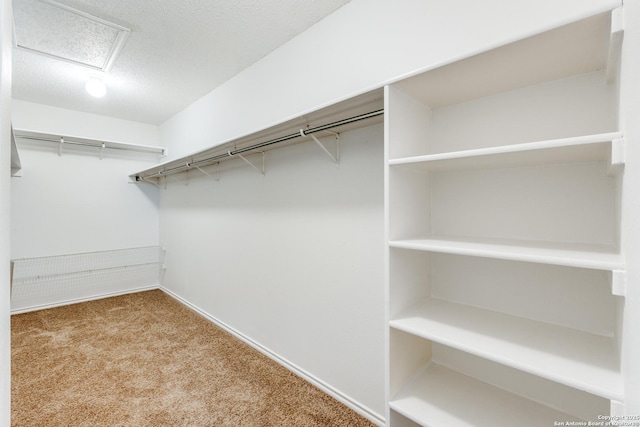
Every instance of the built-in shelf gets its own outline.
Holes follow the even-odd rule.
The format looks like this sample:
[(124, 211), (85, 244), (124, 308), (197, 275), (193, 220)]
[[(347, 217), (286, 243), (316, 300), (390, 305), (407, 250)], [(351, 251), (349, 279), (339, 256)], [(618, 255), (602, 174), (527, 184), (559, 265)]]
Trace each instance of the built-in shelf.
[[(263, 130), (216, 144), (199, 151), (161, 163), (150, 168), (129, 175), (130, 179), (137, 182), (147, 182), (157, 184), (160, 180), (170, 175), (186, 172), (195, 169), (208, 174), (202, 168), (232, 159), (240, 159), (252, 165), (252, 161), (243, 157), (253, 154), (263, 154), (267, 151), (306, 141), (316, 141), (334, 162), (338, 161), (338, 149), (333, 155), (317, 138), (334, 137), (343, 132), (380, 122), (384, 114), (383, 91), (378, 89), (348, 99), (273, 125)], [(253, 165), (264, 174), (264, 156), (262, 162), (262, 169)]]
[(389, 408), (424, 426), (466, 427), (473, 426), (511, 426), (520, 425), (553, 426), (554, 422), (581, 421), (578, 418), (517, 395), (434, 363), (429, 363), (411, 378), (396, 396), (391, 399)]
[(391, 166), (402, 166), (421, 171), (427, 171), (495, 167), (518, 167), (548, 164), (592, 162), (597, 161), (608, 161), (612, 164), (619, 165), (624, 163), (623, 135), (620, 131), (600, 134), (525, 143), (436, 154), (400, 158), (388, 160)]
[(620, 50), (610, 49), (610, 43), (614, 41), (611, 37), (611, 14), (603, 13), (473, 56), (432, 69), (394, 84), (407, 93), (411, 93), (431, 108), (461, 103), (493, 94), (602, 69), (610, 69), (609, 74), (615, 75)]
[(435, 299), (427, 299), (407, 309), (390, 321), (392, 327), (514, 368), (612, 400), (622, 400), (623, 392), (618, 358), (615, 343), (612, 338), (491, 311)]
[(493, 258), (516, 261), (521, 261), (584, 268), (607, 270), (624, 270), (622, 256), (610, 247), (602, 245), (564, 245), (554, 244), (544, 245), (533, 242), (499, 241), (487, 241), (429, 238), (431, 239), (418, 239), (396, 240), (388, 242), (390, 247), (416, 250)]
[(159, 156), (166, 156), (166, 148), (161, 147), (136, 144), (104, 140), (100, 140), (89, 138), (70, 135), (65, 135), (41, 132), (24, 129), (13, 129), (16, 138), (43, 142), (57, 144), (61, 155), (64, 151), (65, 147), (81, 146), (82, 147), (91, 147), (100, 150), (121, 150), (155, 154)]
[(623, 2), (611, 0), (610, 12), (597, 14), (482, 53), (438, 66), (389, 85), (385, 90), (386, 206), (388, 254), (388, 390), (391, 427), (410, 420), (422, 426), (471, 426), (552, 425), (581, 420), (597, 421), (599, 416), (619, 414), (630, 396), (625, 396), (627, 315), (624, 226), (629, 171), (634, 168), (621, 127), (620, 86), (627, 54), (620, 49), (623, 36)]

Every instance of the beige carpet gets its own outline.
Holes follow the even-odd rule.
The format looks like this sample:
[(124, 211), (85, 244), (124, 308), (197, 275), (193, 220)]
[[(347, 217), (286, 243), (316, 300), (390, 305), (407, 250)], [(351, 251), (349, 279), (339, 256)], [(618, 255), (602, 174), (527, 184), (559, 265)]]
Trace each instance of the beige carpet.
[(12, 427), (136, 426), (374, 426), (370, 422), (160, 291), (139, 293), (12, 316)]

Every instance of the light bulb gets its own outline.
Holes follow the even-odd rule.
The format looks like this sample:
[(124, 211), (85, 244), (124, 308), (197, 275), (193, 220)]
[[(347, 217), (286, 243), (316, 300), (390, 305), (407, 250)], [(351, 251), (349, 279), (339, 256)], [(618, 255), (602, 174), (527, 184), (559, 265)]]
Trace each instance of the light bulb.
[(91, 77), (87, 82), (85, 86), (86, 91), (92, 96), (99, 98), (104, 96), (106, 93), (106, 87), (104, 83), (101, 79), (95, 77)]

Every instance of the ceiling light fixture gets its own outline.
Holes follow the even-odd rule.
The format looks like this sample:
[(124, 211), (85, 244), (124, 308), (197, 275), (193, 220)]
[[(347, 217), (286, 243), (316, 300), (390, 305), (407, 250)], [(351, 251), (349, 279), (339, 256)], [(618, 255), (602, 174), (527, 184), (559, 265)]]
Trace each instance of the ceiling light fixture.
[(95, 77), (91, 77), (87, 82), (85, 86), (86, 91), (92, 96), (98, 98), (103, 97), (106, 93), (106, 87), (104, 83), (101, 79)]

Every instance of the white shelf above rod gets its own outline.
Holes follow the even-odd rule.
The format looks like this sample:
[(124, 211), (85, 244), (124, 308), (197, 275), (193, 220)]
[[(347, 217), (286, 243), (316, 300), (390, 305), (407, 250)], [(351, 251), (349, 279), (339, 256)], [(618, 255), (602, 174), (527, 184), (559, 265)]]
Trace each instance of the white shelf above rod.
[(100, 140), (64, 135), (45, 133), (14, 128), (13, 131), (16, 139), (25, 139), (37, 141), (49, 142), (59, 144), (59, 154), (62, 155), (62, 145), (80, 146), (91, 147), (99, 149), (100, 158), (102, 158), (105, 149), (131, 151), (156, 154), (159, 156), (165, 156), (167, 148), (110, 141)]
[[(384, 109), (380, 109), (363, 114), (315, 127), (306, 129), (302, 132), (298, 131), (294, 133), (239, 149), (230, 151), (226, 150), (222, 153), (192, 162), (185, 163), (183, 159), (179, 159), (146, 171), (148, 175), (143, 172), (130, 176), (138, 182), (142, 181), (149, 182), (148, 180), (183, 172), (192, 168), (211, 164), (238, 156), (248, 154), (251, 152), (260, 152), (260, 149), (288, 141), (293, 139), (312, 136), (315, 133), (325, 131), (352, 123), (380, 116), (384, 114)], [(336, 158), (332, 154), (331, 158)]]

